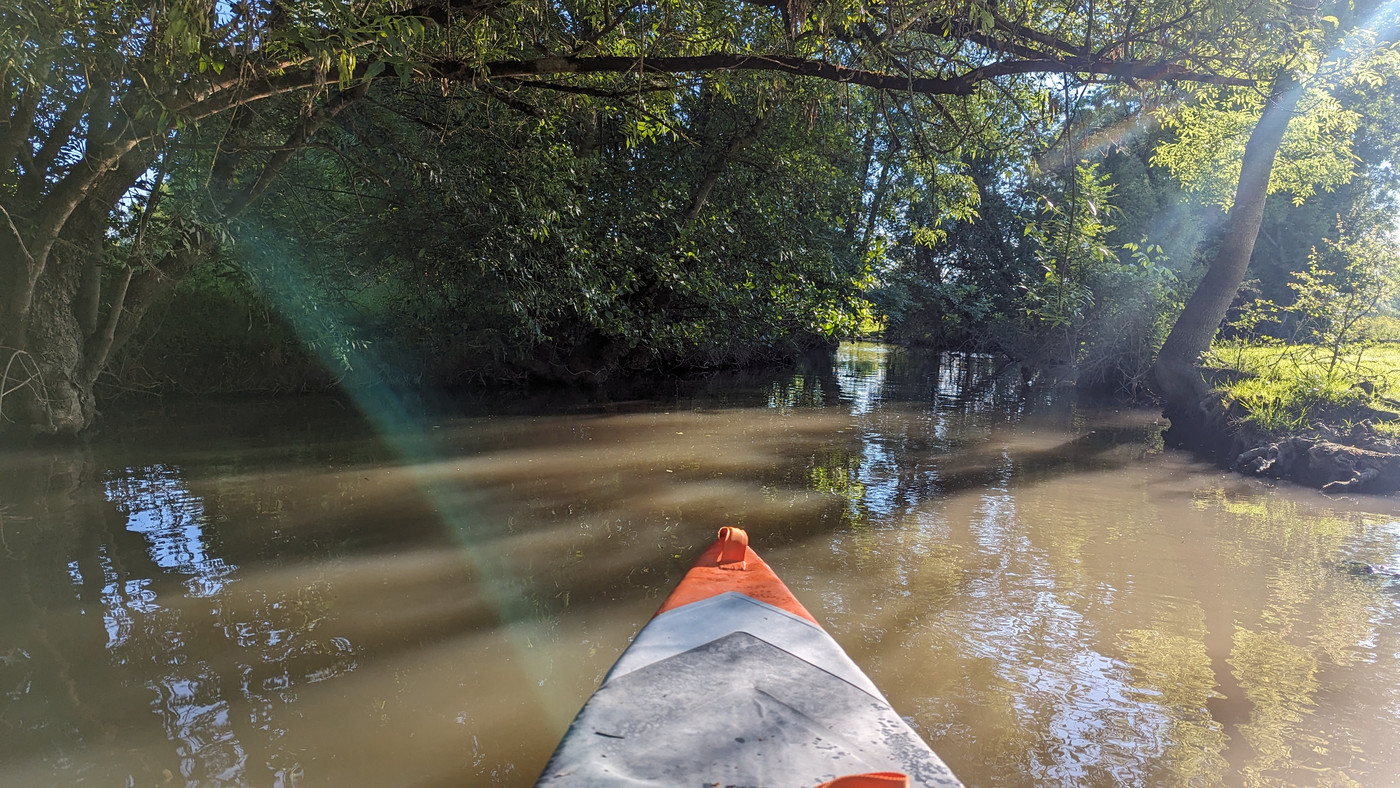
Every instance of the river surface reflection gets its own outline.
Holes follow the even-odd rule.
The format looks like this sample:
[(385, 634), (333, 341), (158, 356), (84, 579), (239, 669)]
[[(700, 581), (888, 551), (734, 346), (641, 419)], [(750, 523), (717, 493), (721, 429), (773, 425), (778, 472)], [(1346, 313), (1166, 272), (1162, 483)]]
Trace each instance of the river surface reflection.
[(530, 785), (579, 706), (718, 526), (742, 524), (796, 593), (963, 779), (972, 785), (1253, 784), (1393, 784), (1400, 769), (1400, 589), (1353, 571), (1347, 561), (1400, 564), (1400, 509), (1390, 497), (1338, 497), (1236, 477), (1162, 446), (1154, 412), (1081, 407), (1064, 395), (1026, 394), (1017, 378), (990, 378), (991, 359), (919, 356), (874, 345), (844, 345), (834, 370), (788, 372), (766, 381), (716, 379), (701, 391), (623, 404), (497, 403), (471, 416), (407, 419), (328, 401), (187, 405), (131, 412), (83, 448), (0, 448), (0, 785)]

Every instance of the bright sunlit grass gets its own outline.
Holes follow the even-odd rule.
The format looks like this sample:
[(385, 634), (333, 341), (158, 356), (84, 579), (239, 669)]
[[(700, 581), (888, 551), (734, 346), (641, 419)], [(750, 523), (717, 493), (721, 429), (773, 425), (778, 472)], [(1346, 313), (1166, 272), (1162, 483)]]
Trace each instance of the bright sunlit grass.
[(1276, 433), (1299, 431), (1319, 420), (1327, 420), (1344, 427), (1368, 417), (1379, 431), (1400, 435), (1400, 344), (1359, 343), (1342, 347), (1338, 352), (1323, 346), (1229, 341), (1216, 343), (1203, 360), (1205, 368), (1221, 372), (1218, 388), (1248, 413), (1247, 420), (1259, 429)]

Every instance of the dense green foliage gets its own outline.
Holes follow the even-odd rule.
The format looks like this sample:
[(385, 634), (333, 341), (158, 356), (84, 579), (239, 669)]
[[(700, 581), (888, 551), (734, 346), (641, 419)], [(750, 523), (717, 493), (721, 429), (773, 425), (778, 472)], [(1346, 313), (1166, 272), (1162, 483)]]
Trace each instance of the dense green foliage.
[[(699, 81), (670, 113), (669, 128), (647, 129), (618, 118), (589, 96), (514, 95), (513, 106), (475, 92), (457, 91), (446, 97), (410, 91), (374, 93), (322, 140), (327, 149), (306, 152), (261, 205), (234, 224), (230, 274), (289, 315), (318, 304), (319, 319), (298, 318), (298, 330), (337, 367), (367, 354), (401, 373), (450, 383), (524, 374), (555, 381), (593, 381), (619, 372), (704, 367), (756, 359), (851, 330), (865, 309), (862, 294), (872, 261), (856, 231), (861, 196), (862, 138), (870, 127), (842, 111), (830, 87), (805, 88), (771, 80)], [(210, 282), (193, 282), (185, 297), (203, 299)]]
[[(1394, 56), (1375, 8), (1338, 5), (1314, 11), (1268, 0), (1214, 0), (1209, 3), (778, 3), (756, 0), (632, 5), (384, 0), (366, 3), (39, 1), (0, 11), (0, 69), (9, 101), (1, 130), (0, 345), (5, 365), (0, 413), (54, 432), (81, 429), (94, 415), (93, 385), (113, 369), (121, 386), (166, 384), (182, 365), (199, 390), (268, 379), (275, 388), (357, 374), (445, 384), (523, 377), (590, 385), (628, 375), (766, 361), (877, 323), (894, 339), (997, 351), (1134, 388), (1210, 256), (1213, 229), (1249, 136), (1291, 84), (1305, 85), (1274, 186), (1304, 203), (1274, 211), (1278, 224), (1312, 247), (1341, 214), (1354, 238), (1389, 205)], [(1257, 264), (1264, 293), (1303, 267), (1278, 255)], [(221, 347), (205, 366), (188, 364), (203, 343)], [(1313, 210), (1306, 224), (1287, 212)]]
[[(1137, 392), (1184, 301), (1219, 252), (1226, 210), (1232, 205), (1247, 137), (1262, 112), (1262, 92), (1229, 88), (1193, 89), (1146, 102), (1139, 96), (1092, 88), (1075, 100), (1067, 88), (1063, 116), (1042, 126), (1043, 135), (1028, 153), (1000, 162), (968, 162), (969, 169), (993, 169), (981, 178), (999, 191), (965, 227), (954, 228), (941, 239), (944, 270), (920, 274), (908, 269), (892, 295), (917, 303), (916, 310), (893, 308), (892, 333), (911, 340), (1005, 352), (1053, 366), (1056, 375)], [(1268, 181), (1270, 197), (1249, 268), (1246, 299), (1261, 293), (1286, 306), (1299, 297), (1290, 282), (1306, 269), (1311, 249), (1325, 247), (1339, 231), (1378, 240), (1392, 232), (1395, 210), (1393, 110), (1395, 55), (1364, 28), (1348, 28), (1374, 11), (1355, 7), (1348, 22), (1328, 17), (1309, 34), (1292, 39), (1296, 59), (1311, 69)], [(1331, 258), (1318, 266), (1347, 279), (1346, 266)], [(965, 272), (945, 277), (949, 260), (966, 260)], [(1395, 265), (1394, 256), (1377, 252), (1382, 267)]]

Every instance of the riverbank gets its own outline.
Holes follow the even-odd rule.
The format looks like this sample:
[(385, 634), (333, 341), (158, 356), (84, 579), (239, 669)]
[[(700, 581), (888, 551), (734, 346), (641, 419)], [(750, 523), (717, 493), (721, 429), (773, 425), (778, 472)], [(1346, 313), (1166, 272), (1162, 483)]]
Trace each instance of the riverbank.
[(97, 384), (98, 407), (123, 398), (333, 394), (347, 389), (388, 387), (432, 399), (472, 397), (481, 392), (573, 391), (614, 398), (648, 396), (675, 383), (721, 372), (764, 374), (774, 369), (812, 365), (830, 367), (837, 339), (801, 326), (772, 329), (761, 336), (710, 334), (668, 344), (629, 340), (624, 336), (578, 327), (555, 336), (509, 337), (502, 327), (459, 325), (444, 320), (399, 325), (371, 309), (353, 311), (328, 309), (314, 321), (279, 307), (247, 285), (203, 277), (187, 280), (156, 319), (150, 321), (118, 352)]
[(1329, 492), (1390, 492), (1400, 489), (1400, 344), (1360, 344), (1334, 348), (1300, 345), (1221, 342), (1204, 358), (1200, 371), (1211, 387), (1196, 413), (1173, 414), (1173, 439), (1183, 444), (1209, 451), (1229, 466), (1244, 473), (1285, 479)]

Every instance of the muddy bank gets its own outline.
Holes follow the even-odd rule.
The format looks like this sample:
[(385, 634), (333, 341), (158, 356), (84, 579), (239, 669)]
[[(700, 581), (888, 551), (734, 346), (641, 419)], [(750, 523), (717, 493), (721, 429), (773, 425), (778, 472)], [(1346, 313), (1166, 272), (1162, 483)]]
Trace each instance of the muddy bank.
[(1225, 466), (1242, 473), (1286, 480), (1330, 493), (1356, 492), (1387, 493), (1400, 490), (1400, 443), (1374, 428), (1378, 415), (1363, 407), (1330, 414), (1326, 419), (1315, 421), (1305, 430), (1283, 436), (1254, 429), (1246, 419), (1248, 412), (1220, 392), (1210, 391), (1193, 408), (1164, 409), (1172, 425), (1165, 435), (1168, 443), (1208, 454)]

